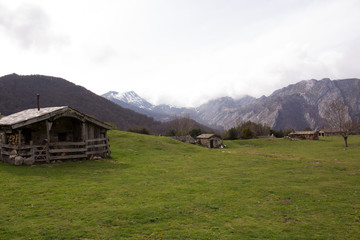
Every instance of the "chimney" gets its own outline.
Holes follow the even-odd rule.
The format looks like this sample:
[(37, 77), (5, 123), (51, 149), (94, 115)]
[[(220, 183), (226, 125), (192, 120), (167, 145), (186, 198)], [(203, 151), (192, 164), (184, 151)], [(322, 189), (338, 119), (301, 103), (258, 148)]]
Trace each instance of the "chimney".
[(40, 111), (40, 96), (41, 95), (37, 94), (37, 101), (38, 111)]

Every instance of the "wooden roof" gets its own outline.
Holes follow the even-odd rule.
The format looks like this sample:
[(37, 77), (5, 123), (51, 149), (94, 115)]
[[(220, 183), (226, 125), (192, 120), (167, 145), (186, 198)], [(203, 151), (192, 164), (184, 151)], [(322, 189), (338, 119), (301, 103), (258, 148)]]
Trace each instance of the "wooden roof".
[(27, 125), (46, 120), (63, 116), (66, 117), (73, 117), (77, 118), (82, 121), (88, 121), (94, 124), (109, 130), (112, 128), (106, 124), (95, 118), (77, 111), (69, 107), (65, 106), (55, 107), (41, 108), (40, 110), (36, 109), (38, 108), (25, 110), (20, 112), (9, 115), (0, 119), (0, 127), (5, 127), (3, 126), (9, 127), (13, 129), (19, 128)]
[(30, 109), (15, 113), (0, 119), (0, 125), (12, 125), (20, 123), (31, 119), (36, 118), (49, 114), (58, 110), (64, 109), (66, 107), (50, 107), (46, 108), (43, 108), (39, 110), (37, 109)]

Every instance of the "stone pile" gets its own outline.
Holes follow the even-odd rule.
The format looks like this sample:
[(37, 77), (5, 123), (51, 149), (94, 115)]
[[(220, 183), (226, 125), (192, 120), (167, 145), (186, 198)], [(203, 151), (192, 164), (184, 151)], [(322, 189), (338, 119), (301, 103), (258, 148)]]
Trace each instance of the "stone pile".
[(12, 150), (9, 157), (9, 161), (10, 163), (18, 166), (21, 165), (26, 164), (24, 165), (29, 165), (29, 166), (34, 164), (35, 163), (35, 159), (33, 157), (25, 158), (21, 156), (19, 156), (16, 150)]

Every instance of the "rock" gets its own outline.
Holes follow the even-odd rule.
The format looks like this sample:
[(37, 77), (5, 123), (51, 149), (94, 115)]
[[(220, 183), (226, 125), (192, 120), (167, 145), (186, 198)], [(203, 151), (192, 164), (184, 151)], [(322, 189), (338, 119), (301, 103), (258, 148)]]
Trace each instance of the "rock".
[(17, 151), (16, 150), (12, 150), (10, 153), (9, 157), (11, 160), (15, 159), (15, 158), (17, 155)]
[(35, 163), (35, 159), (32, 157), (28, 157), (30, 158), (25, 158), (23, 163), (26, 165), (29, 165), (30, 166), (34, 164)]
[(21, 165), (22, 165), (24, 161), (24, 158), (20, 156), (16, 156), (14, 160), (14, 165), (18, 165), (16, 166)]
[(10, 155), (17, 155), (17, 151), (16, 150), (12, 150), (10, 153)]

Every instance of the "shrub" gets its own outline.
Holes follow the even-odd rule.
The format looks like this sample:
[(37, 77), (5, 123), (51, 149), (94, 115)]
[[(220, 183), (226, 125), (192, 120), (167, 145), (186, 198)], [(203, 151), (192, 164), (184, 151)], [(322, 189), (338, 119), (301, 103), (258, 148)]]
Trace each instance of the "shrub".
[(227, 140), (234, 140), (238, 139), (238, 133), (236, 129), (237, 128), (230, 128), (226, 133), (224, 138)]
[(253, 133), (250, 129), (251, 128), (243, 128), (241, 131), (241, 138), (244, 139), (249, 139), (253, 138), (254, 134)]
[(150, 135), (150, 131), (145, 127), (139, 127), (135, 128), (130, 128), (126, 131), (140, 134)]
[(165, 136), (176, 136), (176, 130), (174, 129), (170, 129), (166, 131), (168, 132), (165, 133)]
[(236, 127), (230, 128), (225, 134), (225, 139), (232, 140), (242, 138), (244, 139), (255, 138), (259, 136), (268, 136), (270, 133), (270, 127), (269, 127), (265, 125), (256, 123), (249, 121), (240, 124)]
[(199, 128), (195, 128), (197, 129), (193, 129), (189, 131), (189, 135), (194, 138), (195, 138), (205, 132), (201, 129)]

